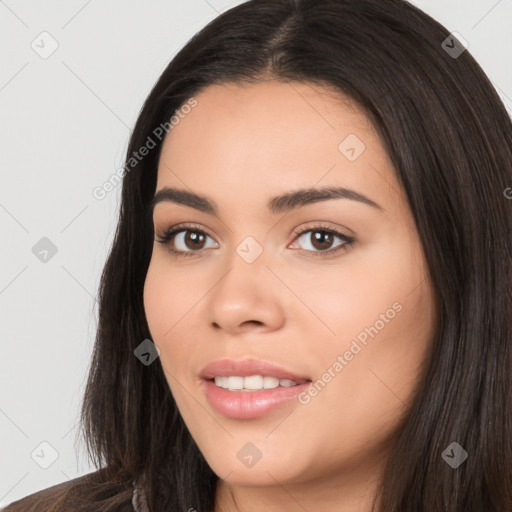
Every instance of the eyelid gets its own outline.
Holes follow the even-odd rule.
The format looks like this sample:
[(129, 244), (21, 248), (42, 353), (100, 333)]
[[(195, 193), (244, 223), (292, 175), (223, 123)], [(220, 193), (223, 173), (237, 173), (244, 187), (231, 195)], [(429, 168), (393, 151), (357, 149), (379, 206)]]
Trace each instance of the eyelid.
[[(197, 231), (203, 233), (207, 235), (212, 239), (214, 238), (205, 227), (199, 224), (194, 223), (190, 223), (184, 222), (185, 223), (180, 223), (166, 227), (160, 230), (164, 236), (172, 232), (172, 233), (176, 234), (177, 232), (190, 230), (191, 231)], [(155, 232), (156, 235), (156, 229)]]
[[(297, 237), (308, 231), (320, 231), (324, 230), (329, 232), (333, 232), (339, 234), (339, 235), (348, 239), (353, 239), (352, 235), (341, 233), (339, 227), (335, 227), (325, 221), (311, 221), (302, 225), (298, 228), (293, 231), (293, 232)], [(339, 226), (353, 233), (355, 233), (348, 228), (343, 227), (345, 226)]]

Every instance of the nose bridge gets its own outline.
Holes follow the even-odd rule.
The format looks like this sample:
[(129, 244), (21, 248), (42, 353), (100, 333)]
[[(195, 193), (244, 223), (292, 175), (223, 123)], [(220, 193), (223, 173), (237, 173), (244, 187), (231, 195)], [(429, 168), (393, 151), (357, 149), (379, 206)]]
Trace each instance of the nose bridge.
[(212, 291), (209, 304), (211, 322), (227, 330), (235, 330), (245, 322), (255, 322), (264, 324), (268, 327), (275, 328), (279, 325), (283, 318), (282, 309), (277, 296), (278, 289), (273, 284), (275, 277), (268, 269), (268, 254), (261, 243), (253, 235), (245, 235), (238, 244), (226, 262), (229, 268)]
[(263, 241), (259, 242), (256, 238), (251, 235), (248, 235), (239, 243), (235, 250), (237, 254), (247, 265), (251, 265), (259, 259), (261, 265), (261, 257), (264, 251)]
[(264, 250), (263, 242), (258, 241), (254, 235), (244, 235), (240, 242), (232, 248), (232, 253), (227, 256), (226, 265), (230, 268), (216, 288), (227, 289), (228, 294), (234, 293), (234, 297), (238, 300), (247, 300), (253, 295), (258, 296), (262, 299), (264, 290), (260, 290), (260, 285), (264, 284), (267, 278), (266, 274), (270, 274), (267, 268), (268, 260), (268, 252)]

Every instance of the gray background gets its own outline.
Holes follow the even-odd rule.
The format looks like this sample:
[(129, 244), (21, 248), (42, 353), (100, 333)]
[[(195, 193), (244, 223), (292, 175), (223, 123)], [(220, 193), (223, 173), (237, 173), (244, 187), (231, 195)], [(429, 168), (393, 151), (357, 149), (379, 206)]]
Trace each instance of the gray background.
[[(0, 274), (0, 507), (35, 491), (93, 471), (79, 445), (75, 453), (76, 426), (97, 322), (96, 293), (101, 271), (114, 233), (120, 185), (102, 200), (94, 199), (91, 190), (101, 185), (122, 165), (129, 135), (145, 96), (172, 57), (192, 35), (226, 8), (243, 2), (222, 0), (176, 0), (145, 2), (138, 0), (79, 0), (38, 2), (34, 0), (0, 0), (0, 155), (1, 169), (0, 208), (1, 257)], [(480, 63), (508, 105), (512, 107), (512, 2), (505, 0), (429, 0), (413, 2), (466, 40), (473, 55)], [(31, 249), (46, 236), (58, 250), (53, 256), (51, 250), (43, 263), (44, 254)], [(53, 44), (59, 47), (48, 57)]]

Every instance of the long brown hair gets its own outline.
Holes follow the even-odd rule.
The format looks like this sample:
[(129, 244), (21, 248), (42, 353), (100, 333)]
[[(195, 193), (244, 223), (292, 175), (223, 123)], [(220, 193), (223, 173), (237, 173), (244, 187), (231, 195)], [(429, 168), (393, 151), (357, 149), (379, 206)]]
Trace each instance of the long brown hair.
[[(150, 336), (141, 295), (153, 245), (153, 224), (147, 209), (155, 190), (161, 142), (134, 166), (127, 166), (130, 158), (184, 103), (209, 84), (266, 80), (297, 81), (332, 87), (355, 100), (362, 107), (380, 135), (411, 208), (424, 249), (439, 308), (439, 323), (426, 373), (390, 457), (375, 508), (383, 512), (511, 512), (512, 506), (512, 202), (504, 191), (512, 185), (512, 124), (503, 104), (479, 65), (438, 22), (404, 0), (252, 0), (226, 11), (193, 37), (169, 64), (146, 99), (130, 139), (117, 231), (100, 281), (98, 330), (82, 411), (82, 432), (92, 461), (102, 470), (94, 474), (96, 484), (70, 486), (67, 506), (81, 498), (82, 510), (113, 511), (130, 510), (132, 482), (143, 475), (149, 510), (213, 512), (217, 479), (185, 427), (158, 361), (146, 367), (134, 355), (135, 348)], [(442, 452), (454, 441), (467, 451), (468, 459), (455, 470), (442, 459)], [(66, 510), (56, 506), (45, 510)], [(458, 48), (458, 57), (449, 48)]]

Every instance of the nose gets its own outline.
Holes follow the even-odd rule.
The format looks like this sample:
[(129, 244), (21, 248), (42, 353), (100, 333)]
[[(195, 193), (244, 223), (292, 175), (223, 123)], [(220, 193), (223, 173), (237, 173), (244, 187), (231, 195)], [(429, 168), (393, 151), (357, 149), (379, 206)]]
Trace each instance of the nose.
[(209, 321), (215, 329), (221, 329), (230, 334), (235, 334), (255, 329), (259, 331), (272, 331), (282, 327), (285, 317), (281, 295), (283, 291), (279, 281), (274, 274), (268, 267), (269, 262), (265, 251), (252, 261), (241, 256), (236, 252), (229, 261), (229, 269), (224, 274), (208, 295), (208, 309)]

